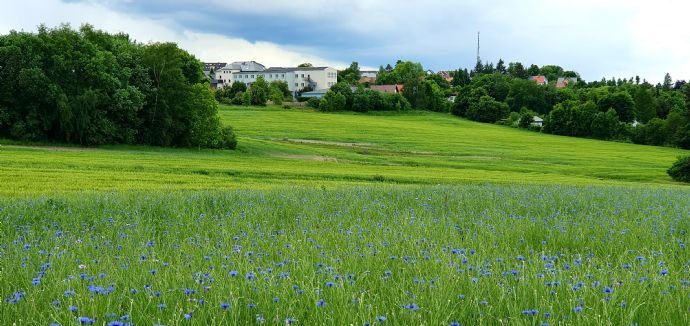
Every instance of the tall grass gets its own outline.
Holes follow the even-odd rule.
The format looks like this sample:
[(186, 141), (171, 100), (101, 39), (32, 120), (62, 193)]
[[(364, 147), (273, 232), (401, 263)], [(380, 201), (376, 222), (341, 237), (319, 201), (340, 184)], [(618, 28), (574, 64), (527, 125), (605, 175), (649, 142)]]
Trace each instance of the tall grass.
[(690, 239), (690, 191), (609, 187), (468, 185), (406, 187), (381, 185), (330, 190), (296, 188), (262, 191), (229, 191), (100, 193), (0, 200), (0, 324), (76, 324), (80, 316), (99, 324), (133, 323), (138, 325), (283, 324), (287, 321), (302, 325), (357, 325), (370, 324), (421, 325), (537, 324), (690, 325), (690, 257), (686, 245)]

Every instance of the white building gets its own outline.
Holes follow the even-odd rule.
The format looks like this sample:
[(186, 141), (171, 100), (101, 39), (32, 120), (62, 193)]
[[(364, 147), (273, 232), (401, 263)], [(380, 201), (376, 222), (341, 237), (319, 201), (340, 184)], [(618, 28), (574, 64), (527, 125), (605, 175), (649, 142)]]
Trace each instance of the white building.
[(268, 68), (254, 61), (246, 62), (234, 62), (229, 64), (215, 72), (215, 78), (218, 83), (218, 88), (229, 86), (234, 82), (239, 81), (250, 87), (261, 75), (267, 83), (277, 80), (287, 82), (289, 90), (293, 92), (301, 91), (305, 88), (310, 88), (314, 90), (328, 89), (337, 83), (337, 69), (330, 67), (274, 67)]

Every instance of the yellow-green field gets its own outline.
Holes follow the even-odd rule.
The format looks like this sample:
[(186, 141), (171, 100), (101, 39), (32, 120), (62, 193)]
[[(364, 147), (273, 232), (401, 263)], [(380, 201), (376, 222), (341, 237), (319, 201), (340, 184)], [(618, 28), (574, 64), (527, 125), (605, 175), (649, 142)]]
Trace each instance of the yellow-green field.
[(305, 110), (285, 109), (277, 107), (249, 108), (222, 106), (220, 114), (224, 123), (234, 126), (239, 137), (238, 151), (228, 151), (117, 146), (94, 148), (23, 146), (4, 145), (0, 152), (0, 195), (19, 196), (70, 192), (87, 190), (224, 189), (248, 188), (261, 189), (293, 185), (324, 186), (328, 187), (379, 182), (405, 184), (502, 183), (575, 184), (676, 185), (664, 172), (678, 156), (688, 152), (681, 150), (556, 136), (467, 121), (443, 114), (424, 112), (385, 114), (327, 114)]

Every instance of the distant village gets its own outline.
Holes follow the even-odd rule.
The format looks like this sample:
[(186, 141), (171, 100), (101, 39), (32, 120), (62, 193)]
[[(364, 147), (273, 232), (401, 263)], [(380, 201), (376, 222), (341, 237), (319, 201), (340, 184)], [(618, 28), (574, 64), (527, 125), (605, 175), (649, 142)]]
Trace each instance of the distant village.
[[(277, 80), (286, 82), (294, 97), (319, 98), (323, 97), (330, 88), (338, 82), (338, 69), (331, 67), (316, 67), (310, 66), (288, 67), (271, 67), (267, 68), (262, 64), (255, 61), (238, 61), (230, 63), (221, 62), (209, 63), (204, 62), (204, 74), (210, 79), (212, 88), (217, 89), (230, 86), (236, 81), (243, 82), (248, 88), (260, 77), (269, 82)], [(360, 74), (359, 83), (368, 85), (371, 90), (386, 93), (402, 93), (404, 86), (400, 84), (394, 85), (376, 85), (376, 79), (379, 72), (375, 70), (362, 70)], [(564, 88), (571, 84), (577, 83), (577, 78), (559, 77), (556, 83), (556, 88)], [(450, 71), (442, 71), (434, 72), (427, 69), (426, 74), (437, 74), (450, 83), (454, 80)], [(527, 78), (539, 85), (548, 85), (548, 79), (541, 74)], [(453, 103), (456, 97), (451, 95), (447, 99)], [(383, 70), (390, 71), (394, 68), (388, 65)]]

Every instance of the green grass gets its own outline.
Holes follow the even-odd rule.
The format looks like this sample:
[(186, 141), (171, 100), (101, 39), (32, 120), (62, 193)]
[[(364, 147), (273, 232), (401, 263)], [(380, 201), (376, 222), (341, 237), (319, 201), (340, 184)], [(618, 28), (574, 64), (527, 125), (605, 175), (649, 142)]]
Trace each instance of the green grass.
[(690, 324), (690, 258), (686, 246), (690, 239), (690, 189), (670, 180), (665, 171), (683, 150), (554, 136), (468, 121), (437, 113), (333, 114), (282, 108), (241, 108), (224, 106), (220, 112), (224, 123), (234, 126), (240, 138), (237, 151), (153, 148), (141, 146), (109, 146), (97, 148), (7, 143), (0, 148), (0, 325), (75, 324), (78, 317), (89, 317), (100, 326), (125, 316), (136, 325), (280, 325), (293, 318), (300, 325), (363, 325), (384, 317), (389, 325), (448, 325), (454, 321), (467, 325), (570, 325)]
[[(270, 325), (282, 325), (287, 318), (295, 318), (298, 325), (362, 325), (383, 315), (388, 325), (448, 325), (454, 321), (467, 325), (533, 325), (548, 322), (553, 325), (688, 325), (690, 321), (690, 260), (686, 246), (690, 238), (690, 190), (614, 187), (469, 185), (461, 186), (419, 186), (409, 189), (388, 184), (331, 191), (297, 188), (263, 191), (97, 193), (0, 201), (0, 324), (73, 325), (79, 316), (94, 318), (99, 326), (125, 315), (137, 325), (254, 325), (259, 315)], [(535, 315), (523, 314), (524, 310), (537, 310)], [(227, 310), (221, 309), (222, 302), (231, 304)], [(316, 306), (323, 299), (327, 306)]]
[(239, 148), (235, 151), (222, 151), (115, 146), (85, 149), (70, 147), (4, 145), (0, 152), (0, 195), (17, 196), (82, 191), (213, 189), (263, 189), (297, 185), (336, 187), (386, 182), (400, 184), (515, 183), (562, 184), (601, 184), (653, 186), (675, 185), (665, 171), (679, 155), (688, 152), (677, 149), (636, 145), (547, 135), (499, 126), (471, 122), (447, 115), (427, 112), (372, 114), (327, 114), (305, 110), (288, 110), (277, 107), (249, 108), (222, 106), (220, 114), (224, 123), (234, 126), (239, 136)]

